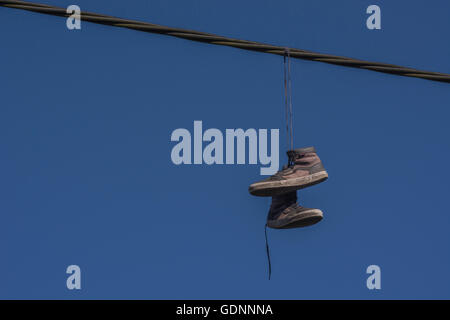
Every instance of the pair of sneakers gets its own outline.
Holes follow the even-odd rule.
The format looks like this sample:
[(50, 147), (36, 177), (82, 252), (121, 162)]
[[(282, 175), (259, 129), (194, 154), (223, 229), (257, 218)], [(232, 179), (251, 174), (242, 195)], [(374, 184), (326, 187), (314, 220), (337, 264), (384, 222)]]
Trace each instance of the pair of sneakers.
[(285, 229), (310, 226), (322, 220), (323, 214), (321, 210), (302, 207), (297, 203), (297, 190), (302, 189), (317, 184), (326, 180), (328, 175), (321, 162), (314, 147), (308, 147), (288, 151), (288, 165), (284, 166), (282, 170), (268, 178), (250, 185), (249, 191), (252, 195), (259, 196), (272, 196), (272, 201), (267, 220), (267, 226), (271, 228), (280, 229)]

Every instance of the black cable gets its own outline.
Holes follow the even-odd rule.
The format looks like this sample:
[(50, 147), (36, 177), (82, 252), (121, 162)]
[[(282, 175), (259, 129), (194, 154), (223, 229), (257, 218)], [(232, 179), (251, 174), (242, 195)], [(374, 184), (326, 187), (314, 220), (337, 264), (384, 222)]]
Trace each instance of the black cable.
[[(289, 48), (256, 42), (225, 37), (212, 34), (195, 31), (169, 27), (143, 22), (118, 18), (110, 16), (86, 12), (81, 12), (80, 20), (101, 24), (132, 29), (150, 33), (154, 33), (173, 36), (189, 40), (203, 42), (211, 44), (229, 46), (241, 49), (273, 54), (284, 56), (286, 48), (289, 50), (290, 57), (300, 59), (323, 62), (342, 66), (365, 69), (385, 73), (403, 76), (419, 78), (450, 83), (450, 75), (442, 73), (423, 71), (395, 65), (361, 60), (350, 58), (318, 53), (293, 48)], [(64, 17), (71, 16), (66, 11), (66, 9), (52, 6), (22, 1), (4, 0), (0, 0), (0, 6), (25, 10)]]

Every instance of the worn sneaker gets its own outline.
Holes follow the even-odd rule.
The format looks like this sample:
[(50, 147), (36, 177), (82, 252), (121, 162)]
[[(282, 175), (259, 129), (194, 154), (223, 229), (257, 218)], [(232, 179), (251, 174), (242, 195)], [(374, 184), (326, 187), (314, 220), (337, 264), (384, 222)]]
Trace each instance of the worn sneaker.
[(283, 170), (268, 178), (250, 185), (249, 191), (252, 195), (259, 196), (274, 196), (293, 191), (314, 185), (324, 181), (328, 178), (328, 175), (324, 168), (320, 159), (318, 156), (314, 147), (309, 147), (287, 151), (289, 164), (283, 167)]
[(297, 202), (297, 195), (296, 190), (285, 194), (273, 197), (267, 220), (267, 226), (271, 228), (280, 229), (296, 228), (309, 226), (317, 223), (322, 220), (323, 214), (321, 210), (302, 207)]

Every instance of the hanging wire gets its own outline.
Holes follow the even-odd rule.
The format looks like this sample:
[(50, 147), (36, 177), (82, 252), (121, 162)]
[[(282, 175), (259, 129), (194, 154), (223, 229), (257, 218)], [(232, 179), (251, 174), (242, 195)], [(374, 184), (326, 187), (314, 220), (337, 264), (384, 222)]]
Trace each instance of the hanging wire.
[[(225, 37), (213, 34), (177, 28), (173, 28), (150, 23), (118, 18), (106, 15), (86, 12), (81, 12), (80, 17), (81, 20), (99, 24), (132, 29), (145, 32), (173, 36), (193, 41), (197, 41), (211, 44), (235, 47), (241, 49), (279, 55), (284, 55), (285, 47), (244, 40)], [(342, 66), (369, 70), (403, 76), (419, 78), (450, 83), (450, 75), (443, 73), (425, 71), (384, 63), (372, 62), (356, 59), (333, 55), (317, 53), (299, 49), (289, 48), (290, 57), (300, 59), (323, 62)], [(9, 0), (0, 0), (0, 6), (30, 11), (64, 17), (70, 16), (64, 8), (30, 2)]]

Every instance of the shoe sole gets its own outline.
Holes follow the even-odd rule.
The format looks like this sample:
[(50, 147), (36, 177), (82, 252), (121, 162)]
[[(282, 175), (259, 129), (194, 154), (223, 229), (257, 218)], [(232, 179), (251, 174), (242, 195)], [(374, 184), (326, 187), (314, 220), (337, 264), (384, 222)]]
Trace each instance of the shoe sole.
[(282, 221), (276, 221), (268, 223), (268, 227), (275, 229), (285, 229), (298, 228), (310, 226), (315, 224), (319, 222), (323, 219), (323, 214), (321, 210), (317, 209), (311, 209), (310, 211), (302, 212), (297, 219), (293, 219), (286, 223)]
[(315, 185), (327, 180), (328, 176), (327, 171), (322, 171), (307, 176), (291, 179), (276, 181), (272, 181), (260, 182), (250, 185), (249, 190), (250, 194), (257, 196), (265, 197), (270, 196), (275, 196), (301, 189)]

